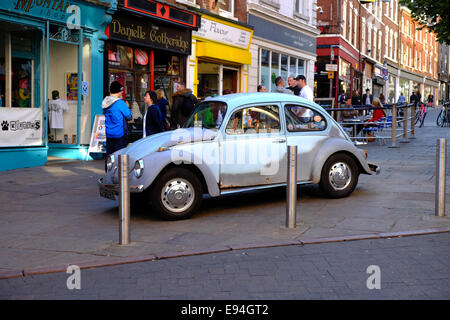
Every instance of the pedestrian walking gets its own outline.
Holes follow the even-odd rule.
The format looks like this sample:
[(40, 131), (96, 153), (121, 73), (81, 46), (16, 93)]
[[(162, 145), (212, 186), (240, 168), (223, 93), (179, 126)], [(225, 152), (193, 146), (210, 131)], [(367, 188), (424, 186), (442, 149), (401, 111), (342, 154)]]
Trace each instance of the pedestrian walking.
[(170, 125), (168, 120), (167, 113), (169, 109), (169, 101), (166, 99), (165, 94), (163, 89), (158, 89), (154, 92), (156, 92), (158, 103), (157, 103), (161, 113), (162, 123), (165, 129), (168, 130), (170, 129)]
[(173, 128), (182, 127), (192, 113), (196, 104), (198, 103), (198, 101), (191, 89), (185, 87), (184, 83), (180, 82), (178, 85), (177, 90), (174, 94), (172, 100), (173, 101), (171, 113), (171, 124)]
[(312, 90), (306, 83), (306, 77), (303, 75), (299, 75), (294, 79), (297, 81), (297, 85), (300, 89), (300, 91), (299, 96), (304, 98), (313, 102), (314, 100), (314, 95)]
[(352, 105), (361, 105), (362, 103), (360, 92), (356, 90), (353, 91), (352, 99), (351, 102), (352, 100)]
[(293, 94), (298, 96), (300, 92), (300, 88), (297, 85), (297, 81), (296, 81), (294, 76), (289, 76), (288, 79), (288, 83), (289, 87), (286, 88), (290, 90), (294, 93)]
[(400, 93), (400, 95), (397, 102), (397, 105), (403, 105), (405, 103), (406, 99), (403, 94), (404, 93)]
[[(106, 158), (111, 154), (127, 146), (128, 142), (128, 128), (127, 121), (132, 119), (132, 112), (127, 106), (122, 98), (123, 90), (123, 86), (117, 81), (113, 81), (110, 86), (110, 96), (105, 97), (102, 103), (102, 107), (105, 118), (106, 144)], [(106, 160), (105, 162), (105, 172), (106, 170)]]
[(149, 136), (163, 131), (165, 130), (163, 125), (161, 112), (158, 103), (158, 99), (156, 93), (153, 91), (146, 91), (144, 98), (144, 102), (147, 106), (147, 110), (144, 116), (143, 127), (143, 137)]
[(281, 93), (293, 94), (294, 93), (290, 90), (284, 87), (285, 86), (285, 82), (283, 78), (280, 76), (278, 76), (275, 80), (276, 88), (276, 92)]

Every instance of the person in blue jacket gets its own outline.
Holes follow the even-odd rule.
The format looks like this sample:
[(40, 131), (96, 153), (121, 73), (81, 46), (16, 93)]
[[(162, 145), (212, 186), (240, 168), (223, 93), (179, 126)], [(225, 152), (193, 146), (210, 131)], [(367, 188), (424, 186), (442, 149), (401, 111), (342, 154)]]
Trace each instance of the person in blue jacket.
[(113, 81), (110, 86), (110, 96), (105, 97), (102, 103), (103, 113), (105, 117), (106, 141), (106, 158), (111, 154), (112, 154), (116, 151), (126, 147), (128, 143), (128, 134), (127, 121), (132, 119), (132, 113), (122, 98), (123, 86), (117, 81)]
[(156, 93), (153, 91), (146, 91), (144, 98), (144, 102), (148, 107), (144, 117), (143, 124), (143, 137), (144, 137), (164, 131), (164, 125), (163, 127), (162, 117), (160, 109), (158, 105), (158, 99)]

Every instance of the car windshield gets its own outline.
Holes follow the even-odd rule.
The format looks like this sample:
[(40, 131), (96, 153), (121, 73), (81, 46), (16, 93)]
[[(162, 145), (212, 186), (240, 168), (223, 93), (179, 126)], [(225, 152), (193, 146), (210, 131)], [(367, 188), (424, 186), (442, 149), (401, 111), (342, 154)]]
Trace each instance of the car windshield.
[(222, 123), (226, 113), (227, 107), (226, 103), (217, 101), (204, 101), (197, 106), (194, 110), (193, 114), (189, 118), (185, 124), (184, 128), (196, 127), (200, 127), (210, 129), (219, 129)]

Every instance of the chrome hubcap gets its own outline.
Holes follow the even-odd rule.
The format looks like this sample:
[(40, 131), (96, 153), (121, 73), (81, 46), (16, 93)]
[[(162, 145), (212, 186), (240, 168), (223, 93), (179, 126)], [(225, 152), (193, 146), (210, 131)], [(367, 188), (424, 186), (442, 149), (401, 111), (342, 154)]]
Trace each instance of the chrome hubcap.
[(346, 163), (340, 162), (334, 164), (333, 165), (330, 170), (329, 175), (329, 180), (332, 187), (337, 191), (343, 190), (348, 187), (351, 181), (352, 177), (351, 171), (349, 167)]
[(161, 199), (162, 203), (166, 209), (172, 212), (179, 213), (184, 211), (188, 209), (192, 204), (194, 200), (195, 194), (192, 184), (188, 181), (184, 179), (180, 178), (174, 178), (167, 182), (163, 188), (161, 192)]

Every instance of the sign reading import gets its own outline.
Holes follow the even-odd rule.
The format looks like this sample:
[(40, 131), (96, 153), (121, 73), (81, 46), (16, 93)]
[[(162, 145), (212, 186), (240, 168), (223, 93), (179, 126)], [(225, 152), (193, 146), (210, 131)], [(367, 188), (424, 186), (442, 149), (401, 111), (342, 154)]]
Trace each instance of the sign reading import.
[(114, 17), (111, 23), (108, 27), (107, 33), (109, 38), (133, 43), (141, 45), (147, 45), (151, 47), (172, 51), (184, 54), (189, 54), (191, 49), (191, 37), (190, 30), (177, 29), (159, 25), (154, 25), (143, 19), (138, 19), (132, 20), (128, 18), (118, 17)]
[(38, 108), (8, 108), (4, 107), (0, 109), (0, 147), (23, 146), (39, 146), (43, 144), (42, 137), (42, 111)]

